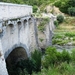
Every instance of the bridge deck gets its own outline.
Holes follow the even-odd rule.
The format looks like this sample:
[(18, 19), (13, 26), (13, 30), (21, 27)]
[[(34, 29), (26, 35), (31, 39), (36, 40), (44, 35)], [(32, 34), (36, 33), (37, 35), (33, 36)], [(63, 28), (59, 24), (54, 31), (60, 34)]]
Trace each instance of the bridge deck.
[(4, 20), (14, 18), (20, 17), (28, 15), (31, 15), (32, 13), (32, 6), (24, 5), (17, 4), (7, 3), (0, 2), (0, 20)]

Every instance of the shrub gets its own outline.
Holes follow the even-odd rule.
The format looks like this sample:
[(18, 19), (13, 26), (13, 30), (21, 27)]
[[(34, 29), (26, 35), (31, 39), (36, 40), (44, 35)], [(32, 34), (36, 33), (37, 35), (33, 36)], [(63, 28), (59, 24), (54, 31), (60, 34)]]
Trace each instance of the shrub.
[(40, 23), (40, 25), (38, 27), (39, 31), (43, 32), (45, 30), (45, 26), (44, 23)]
[(57, 52), (56, 57), (57, 55), (57, 63), (61, 63), (62, 62), (61, 58), (62, 60), (62, 53), (61, 52)]
[(54, 24), (57, 28), (58, 24), (58, 21), (54, 21)]
[(34, 61), (29, 59), (24, 59), (26, 60), (20, 60), (20, 61), (16, 63), (15, 68), (20, 68), (21, 69), (23, 74), (24, 74), (25, 70), (28, 74), (32, 74), (32, 71), (36, 70), (35, 69), (35, 65)]
[(33, 11), (34, 13), (37, 12), (38, 8), (35, 4), (33, 7)]
[(58, 15), (57, 18), (58, 23), (62, 23), (64, 20), (64, 16), (60, 15)]
[(35, 65), (35, 71), (37, 72), (41, 70), (41, 51), (37, 50), (35, 50), (31, 55), (31, 59), (34, 61)]
[(69, 64), (65, 63), (67, 62), (62, 62), (61, 64), (57, 66), (57, 68), (58, 72), (59, 72), (63, 75), (65, 75), (63, 73), (65, 72), (66, 74), (66, 70), (67, 72), (69, 67), (70, 68)]
[(73, 62), (74, 64), (75, 62), (75, 49), (73, 49), (71, 54), (71, 58)]
[(69, 7), (68, 10), (68, 14), (72, 16), (75, 16), (75, 7)]
[(61, 5), (61, 1), (57, 1), (53, 4), (57, 7), (60, 7)]
[(7, 67), (8, 69), (8, 71), (9, 75), (21, 75), (32, 74), (32, 73), (35, 69), (35, 65), (33, 61), (29, 59), (23, 59), (25, 60), (21, 60), (16, 63), (13, 65), (12, 66), (12, 67), (7, 66), (9, 67)]
[(62, 52), (62, 62), (66, 62), (69, 63), (71, 59), (71, 57), (68, 51), (64, 50)]
[(71, 59), (71, 57), (69, 53), (70, 52), (68, 52), (65, 50), (64, 50), (61, 52), (57, 52), (56, 48), (54, 47), (48, 47), (46, 50), (44, 59), (43, 59), (42, 63), (43, 67), (48, 68), (50, 66), (51, 67), (52, 66), (53, 68), (54, 65), (58, 65), (63, 62), (65, 62), (69, 63)]
[(71, 32), (67, 32), (66, 34), (65, 32), (65, 36), (71, 37), (75, 37), (75, 33)]
[(56, 48), (52, 47), (48, 47), (46, 50), (45, 55), (43, 62), (43, 66), (46, 68), (48, 68), (50, 66), (54, 65), (57, 59), (56, 54), (57, 53)]

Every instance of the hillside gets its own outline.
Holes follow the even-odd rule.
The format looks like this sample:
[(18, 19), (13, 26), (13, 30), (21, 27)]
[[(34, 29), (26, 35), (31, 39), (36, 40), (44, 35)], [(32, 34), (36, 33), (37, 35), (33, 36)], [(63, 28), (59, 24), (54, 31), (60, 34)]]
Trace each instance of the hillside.
[[(36, 12), (38, 9), (39, 8), (41, 12), (45, 12), (46, 10), (45, 11), (46, 6), (50, 5), (51, 3), (51, 5), (55, 3), (53, 2), (56, 2), (56, 0), (0, 0), (0, 2), (6, 2), (11, 3), (24, 4), (32, 5), (33, 7), (33, 12)], [(57, 0), (57, 1), (58, 1), (59, 0)]]

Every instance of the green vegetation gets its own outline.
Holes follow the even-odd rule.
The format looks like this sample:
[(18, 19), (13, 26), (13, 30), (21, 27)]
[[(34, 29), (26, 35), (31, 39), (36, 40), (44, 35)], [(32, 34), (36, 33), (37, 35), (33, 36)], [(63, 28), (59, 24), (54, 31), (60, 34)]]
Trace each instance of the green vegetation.
[(71, 55), (72, 61), (75, 66), (75, 49), (73, 49)]
[(65, 62), (63, 63), (61, 63), (58, 67), (50, 68), (49, 66), (49, 69), (44, 69), (46, 68), (42, 69), (41, 73), (36, 74), (35, 72), (33, 75), (74, 75), (75, 73), (75, 66), (74, 68), (72, 64), (68, 64)]
[[(75, 50), (74, 48), (70, 54), (68, 51), (64, 50), (62, 52), (58, 52), (55, 47), (49, 47), (47, 48), (46, 49), (44, 56), (41, 55), (41, 51), (37, 50), (36, 50), (32, 53), (31, 58), (27, 59), (22, 60), (24, 59), (22, 59), (17, 62), (13, 65), (12, 65), (11, 69), (10, 67), (6, 67), (8, 68), (9, 75), (41, 75), (45, 74), (50, 75), (74, 75), (75, 73), (75, 68), (74, 70), (75, 66)], [(41, 59), (42, 57), (42, 61)]]
[(75, 16), (75, 0), (58, 0), (60, 1), (57, 1), (53, 4), (58, 7), (59, 7), (60, 11), (64, 13), (66, 13), (72, 16)]
[(50, 20), (49, 18), (43, 18), (38, 27), (39, 31), (43, 32), (45, 29), (46, 24), (48, 24)]
[(60, 53), (61, 52), (57, 52), (56, 48), (52, 47), (48, 47), (46, 50), (44, 59), (43, 60), (43, 67), (48, 68), (48, 67), (52, 67), (58, 64), (59, 62), (59, 64), (63, 62), (65, 62), (69, 63), (71, 59), (71, 57), (69, 53), (70, 52), (68, 52), (65, 50), (64, 50)]
[(57, 18), (58, 19), (54, 21), (54, 24), (57, 28), (59, 24), (64, 22), (64, 16), (62, 15), (58, 15)]
[[(37, 12), (38, 8), (39, 8), (41, 12), (48, 12), (46, 10), (46, 6), (49, 5), (54, 5), (58, 7), (59, 7), (60, 11), (64, 13), (66, 13), (72, 16), (75, 16), (75, 0), (56, 0), (58, 1), (54, 0), (35, 0), (37, 1), (33, 0), (0, 0), (2, 2), (14, 3), (21, 4), (26, 4), (34, 6), (33, 7), (33, 12)], [(53, 12), (53, 11), (52, 10), (52, 12)]]
[(35, 4), (33, 7), (33, 13), (36, 12), (37, 12), (38, 8)]
[(52, 41), (53, 41), (53, 45), (59, 45), (63, 46), (64, 45), (69, 45), (67, 44), (71, 42), (71, 45), (75, 45), (75, 18), (71, 17), (67, 17), (64, 21), (63, 23), (59, 24), (56, 28), (54, 32), (54, 35)]
[(69, 15), (74, 16), (75, 16), (75, 7), (69, 7), (68, 10)]
[(41, 51), (39, 50), (35, 50), (31, 55), (31, 59), (34, 61), (35, 65), (35, 70), (36, 72), (41, 71)]
[(40, 38), (38, 39), (42, 42), (44, 39), (43, 38)]
[(68, 40), (57, 39), (53, 39), (52, 41), (53, 45), (56, 44), (62, 46), (68, 43), (70, 41)]
[(38, 50), (36, 50), (31, 54), (31, 58), (27, 59), (22, 59), (18, 61), (10, 67), (11, 66), (7, 66), (8, 71), (9, 75), (26, 75), (30, 74), (31, 75), (33, 71), (36, 72), (41, 71), (41, 52)]
[(69, 51), (64, 50), (61, 52), (59, 52), (55, 49), (57, 48), (52, 47), (48, 47), (46, 50), (44, 58), (42, 60), (42, 65), (43, 69), (42, 67), (41, 72), (36, 73), (38, 74), (34, 73), (32, 74), (35, 75), (74, 75), (75, 73), (75, 68), (74, 70), (75, 67), (75, 63), (74, 65), (75, 61), (74, 63), (75, 59), (75, 49), (72, 50), (72, 53), (67, 52)]
[(75, 37), (75, 33), (71, 32), (67, 32), (66, 34), (65, 32), (65, 36), (70, 37)]
[(56, 0), (0, 0), (2, 2), (14, 3), (21, 4), (26, 4), (34, 6), (33, 7), (33, 12), (36, 12), (39, 6), (40, 8), (40, 10), (43, 11), (46, 5), (47, 5), (54, 2)]
[(58, 25), (58, 21), (56, 20), (55, 22), (54, 20), (54, 24), (57, 28)]
[(62, 23), (64, 20), (64, 16), (60, 15), (58, 15), (57, 18), (58, 23)]
[(12, 65), (12, 67), (7, 66), (8, 71), (9, 75), (21, 75), (28, 74), (32, 74), (32, 71), (36, 70), (35, 69), (35, 65), (33, 61), (29, 59), (24, 59), (26, 60), (21, 60), (16, 63)]

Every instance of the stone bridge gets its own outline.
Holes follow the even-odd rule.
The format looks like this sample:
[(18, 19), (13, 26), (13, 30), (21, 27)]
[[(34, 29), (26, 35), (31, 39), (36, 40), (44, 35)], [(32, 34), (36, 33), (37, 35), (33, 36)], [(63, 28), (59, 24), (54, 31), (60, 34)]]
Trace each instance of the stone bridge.
[[(17, 58), (17, 61), (19, 56), (20, 58), (18, 59), (22, 58), (26, 58), (30, 56), (31, 51), (35, 49), (36, 48), (38, 48), (38, 43), (36, 35), (37, 35), (37, 29), (35, 23), (36, 25), (35, 21), (36, 22), (34, 18), (33, 16), (32, 18), (32, 6), (24, 5), (13, 4), (9, 3), (10, 4), (6, 3), (0, 3), (0, 75), (8, 75), (8, 73), (6, 67), (5, 59), (12, 53), (14, 54), (13, 58), (10, 58), (15, 61)], [(14, 58), (15, 55), (15, 60)], [(13, 51), (14, 49), (14, 53)], [(18, 53), (19, 51), (19, 55)], [(8, 60), (7, 61), (8, 63)]]
[[(40, 48), (50, 46), (52, 43), (52, 35), (54, 27), (54, 20), (55, 18), (53, 16), (45, 15), (50, 18), (50, 20), (48, 24), (47, 24), (44, 32), (42, 33), (40, 33), (38, 29), (37, 28), (37, 27), (39, 23), (39, 21), (34, 18), (32, 15), (32, 6), (25, 5), (21, 5), (8, 3), (4, 3), (0, 2), (0, 75), (8, 75), (7, 69), (6, 67), (6, 63), (7, 62), (8, 65), (10, 65), (10, 63), (13, 59), (14, 62), (19, 60), (20, 59), (25, 59), (29, 57), (30, 57), (31, 53), (34, 49), (38, 49), (40, 46)], [(41, 41), (37, 38), (41, 38), (44, 39), (43, 42), (38, 42)], [(5, 62), (5, 59), (7, 61)], [(37, 23), (35, 22), (37, 21)]]

